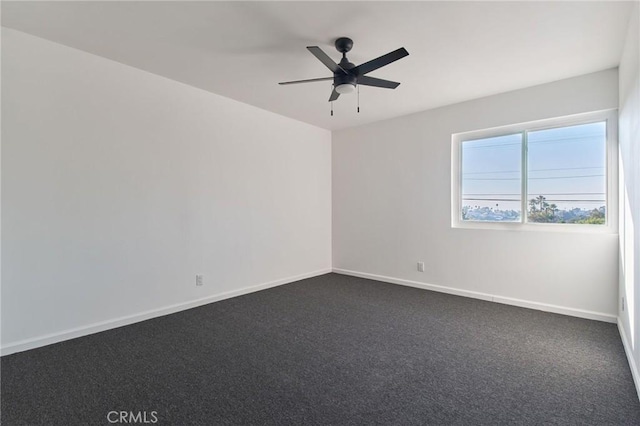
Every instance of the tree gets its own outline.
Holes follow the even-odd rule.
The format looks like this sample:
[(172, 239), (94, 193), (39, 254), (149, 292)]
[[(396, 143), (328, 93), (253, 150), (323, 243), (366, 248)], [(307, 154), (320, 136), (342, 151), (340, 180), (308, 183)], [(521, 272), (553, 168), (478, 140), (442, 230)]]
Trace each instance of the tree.
[(583, 224), (605, 224), (605, 214), (604, 210), (598, 209), (597, 208), (592, 210), (588, 216), (577, 221), (574, 223)]
[(529, 202), (529, 208), (530, 206), (529, 212), (536, 212), (537, 210), (537, 203), (536, 199), (531, 199)]
[(543, 195), (539, 195), (539, 196), (529, 201), (529, 205), (530, 207), (528, 215), (528, 219), (532, 222), (551, 223), (558, 222), (559, 219), (556, 215), (558, 208), (556, 204), (549, 204), (546, 199)]

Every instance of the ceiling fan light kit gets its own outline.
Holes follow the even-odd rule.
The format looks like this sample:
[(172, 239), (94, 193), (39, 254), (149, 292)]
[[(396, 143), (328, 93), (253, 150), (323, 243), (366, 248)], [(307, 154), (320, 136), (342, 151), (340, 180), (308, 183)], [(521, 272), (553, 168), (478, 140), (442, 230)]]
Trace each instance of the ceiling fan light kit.
[(354, 93), (356, 84), (344, 83), (335, 87), (336, 92), (339, 94), (347, 94)]
[(357, 66), (348, 60), (346, 53), (350, 51), (353, 46), (353, 42), (350, 38), (344, 37), (340, 37), (335, 42), (336, 49), (342, 54), (342, 60), (338, 63), (334, 62), (319, 46), (308, 46), (307, 49), (330, 70), (333, 72), (333, 77), (319, 78), (284, 82), (278, 83), (283, 85), (333, 80), (333, 89), (328, 102), (336, 101), (341, 94), (347, 94), (355, 92), (358, 85), (363, 85), (390, 89), (394, 89), (401, 83), (371, 77), (364, 75), (389, 64), (409, 55), (406, 49), (401, 48), (372, 60)]

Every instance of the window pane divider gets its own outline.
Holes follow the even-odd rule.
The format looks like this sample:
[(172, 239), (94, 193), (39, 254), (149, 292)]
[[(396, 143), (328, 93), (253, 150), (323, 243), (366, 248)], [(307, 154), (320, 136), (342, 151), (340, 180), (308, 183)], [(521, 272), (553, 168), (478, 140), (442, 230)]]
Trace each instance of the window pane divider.
[(523, 131), (522, 134), (521, 165), (521, 218), (520, 223), (527, 223), (528, 192), (528, 131)]

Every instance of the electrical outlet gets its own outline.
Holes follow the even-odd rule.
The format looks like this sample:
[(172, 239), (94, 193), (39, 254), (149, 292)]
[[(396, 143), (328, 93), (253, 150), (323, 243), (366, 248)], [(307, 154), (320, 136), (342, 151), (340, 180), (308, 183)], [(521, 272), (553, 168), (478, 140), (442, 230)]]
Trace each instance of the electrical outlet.
[(625, 300), (623, 296), (621, 299), (621, 310), (624, 311), (625, 309)]
[(203, 275), (196, 275), (196, 286), (202, 286), (204, 284), (203, 279)]
[(417, 265), (417, 269), (419, 272), (423, 272), (425, 271), (425, 267), (424, 262), (418, 262)]

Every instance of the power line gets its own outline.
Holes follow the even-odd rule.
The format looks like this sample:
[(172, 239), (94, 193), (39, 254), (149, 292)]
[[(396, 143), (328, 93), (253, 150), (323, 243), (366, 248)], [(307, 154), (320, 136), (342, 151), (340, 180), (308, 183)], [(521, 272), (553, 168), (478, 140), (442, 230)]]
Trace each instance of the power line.
[[(573, 193), (545, 193), (545, 195), (604, 195), (606, 192), (575, 192)], [(484, 196), (482, 195), (491, 196), (509, 196), (520, 195), (520, 193), (475, 193), (473, 194), (463, 194), (463, 196), (467, 195), (468, 196)], [(533, 193), (528, 195), (534, 195)]]
[(491, 148), (496, 147), (500, 148), (514, 146), (520, 146), (523, 144), (520, 142), (516, 142), (518, 143), (514, 143), (494, 144), (478, 146), (475, 146), (463, 147), (463, 151), (469, 149), (474, 149)]
[(507, 199), (489, 198), (462, 198), (462, 200), (482, 201), (506, 201), (519, 202), (522, 200), (520, 199)]
[(598, 174), (594, 175), (589, 175), (569, 176), (563, 176), (553, 177), (555, 176), (547, 177), (530, 177), (527, 179), (532, 180), (537, 180), (558, 179), (570, 179), (575, 178), (596, 177), (603, 177), (606, 175), (602, 174)]
[[(529, 173), (533, 172), (550, 171), (575, 170), (598, 169), (604, 169), (604, 166), (599, 166), (597, 167), (576, 167), (560, 168), (538, 169), (533, 169), (528, 171)], [(481, 174), (490, 174), (513, 173), (520, 173), (520, 170), (514, 170), (512, 171), (500, 171), (470, 172), (466, 172), (462, 175)]]
[(547, 199), (544, 201), (559, 202), (592, 202), (603, 203), (607, 201), (605, 200), (595, 200), (577, 199)]
[(550, 171), (570, 170), (591, 169), (605, 169), (605, 166), (600, 166), (596, 167), (581, 167), (561, 168), (540, 169), (535, 169), (529, 170), (529, 172)]
[(493, 171), (479, 172), (469, 172), (463, 173), (463, 175), (480, 174), (489, 174), (508, 173), (520, 173), (520, 170), (516, 170), (514, 171), (499, 171), (491, 172)]
[[(598, 177), (602, 177), (606, 175), (602, 174), (598, 174), (596, 175), (590, 175), (568, 176), (562, 176), (540, 177), (529, 177), (528, 180), (537, 180), (558, 179), (572, 179), (579, 178)], [(463, 178), (463, 180), (474, 180), (476, 181), (481, 180), (494, 181), (501, 180), (507, 180), (512, 181), (517, 180), (521, 180), (519, 176), (516, 178)]]
[[(595, 138), (598, 137), (598, 138), (602, 137), (603, 139), (598, 141), (604, 142), (604, 136), (605, 135), (590, 135), (570, 137), (560, 138), (533, 140), (535, 141), (528, 140), (529, 145), (533, 144), (537, 145), (541, 144), (558, 143), (570, 143), (581, 142), (585, 139)], [(496, 147), (500, 148), (502, 147), (517, 146), (521, 146), (523, 142), (510, 142), (508, 143), (500, 143), (485, 145), (477, 146), (473, 146), (463, 147), (463, 150), (470, 149), (476, 149)], [(471, 140), (467, 141), (463, 141), (463, 143), (473, 142), (477, 142), (477, 140)]]
[[(546, 195), (602, 195), (607, 194), (604, 192), (576, 192), (572, 193), (530, 193), (527, 195), (534, 195), (536, 194), (545, 196)], [(494, 194), (488, 194), (491, 195), (496, 195)]]
[[(515, 199), (493, 198), (462, 198), (462, 200), (473, 201), (495, 201), (516, 202), (520, 202), (522, 199)], [(607, 200), (599, 200), (601, 199), (596, 200), (590, 199), (591, 200), (581, 199), (546, 199), (545, 197), (545, 201), (552, 202), (596, 202), (601, 203)]]

